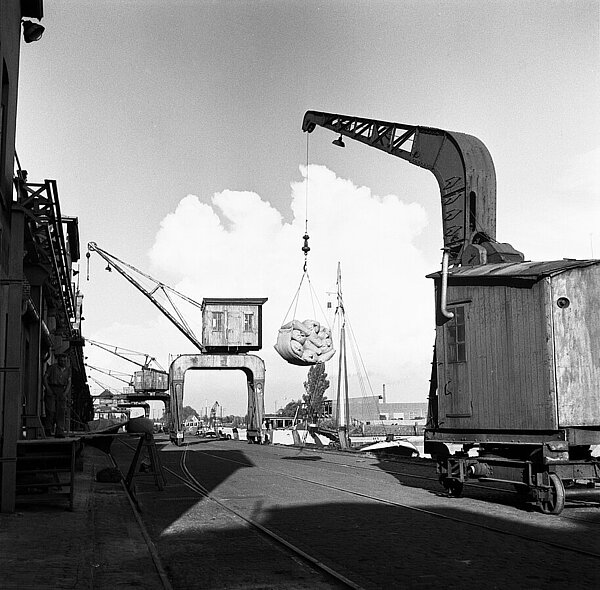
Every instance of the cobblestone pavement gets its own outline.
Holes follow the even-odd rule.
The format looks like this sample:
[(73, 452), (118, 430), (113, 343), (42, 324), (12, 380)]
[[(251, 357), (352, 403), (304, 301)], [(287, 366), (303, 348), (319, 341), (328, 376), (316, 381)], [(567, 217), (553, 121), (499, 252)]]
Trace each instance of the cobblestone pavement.
[(111, 465), (109, 457), (95, 448), (85, 447), (83, 453), (83, 471), (76, 472), (74, 510), (69, 512), (67, 499), (57, 497), (55, 502), (29, 500), (17, 503), (16, 511), (11, 514), (0, 514), (0, 589), (5, 590), (114, 590), (119, 588), (153, 590), (165, 590), (164, 585), (129, 500), (121, 483), (100, 483), (95, 481), (96, 472)]
[[(94, 480), (98, 470), (111, 465), (109, 457), (97, 449), (85, 447), (82, 471), (77, 472), (74, 511), (69, 511), (65, 497), (52, 504), (19, 503), (14, 514), (0, 514), (0, 590), (105, 590), (138, 588), (160, 590), (284, 589), (288, 590), (331, 589), (340, 585), (316, 572), (223, 508), (226, 504), (280, 534), (367, 589), (392, 588), (516, 589), (600, 587), (600, 560), (597, 549), (599, 513), (574, 510), (561, 519), (524, 511), (512, 503), (473, 494), (460, 500), (444, 498), (437, 485), (384, 472), (352, 471), (322, 453), (304, 453), (294, 449), (215, 442), (199, 446), (186, 461), (203, 484), (223, 505), (202, 498), (168, 472), (168, 486), (161, 492), (151, 477), (134, 478), (139, 513), (134, 511), (121, 483), (100, 483)], [(300, 481), (292, 482), (281, 475), (286, 470), (309, 479), (319, 477), (341, 487), (355, 486), (366, 497), (352, 499)], [(160, 440), (162, 463), (176, 472), (183, 450)], [(112, 445), (121, 470), (126, 473), (134, 450), (116, 441)], [(365, 495), (376, 491), (406, 505), (402, 508), (373, 504)], [(588, 554), (547, 544), (553, 539), (586, 550)], [(444, 520), (424, 514), (430, 508), (452, 518)], [(486, 530), (475, 523), (490, 525)]]

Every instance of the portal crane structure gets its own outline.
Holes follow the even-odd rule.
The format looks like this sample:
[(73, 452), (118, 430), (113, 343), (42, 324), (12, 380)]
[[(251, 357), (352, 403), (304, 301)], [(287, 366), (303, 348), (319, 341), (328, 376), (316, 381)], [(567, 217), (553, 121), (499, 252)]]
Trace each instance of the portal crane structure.
[[(170, 438), (178, 445), (182, 445), (184, 436), (183, 403), (184, 376), (187, 369), (241, 369), (247, 377), (248, 401), (248, 438), (260, 443), (262, 436), (261, 426), (264, 414), (264, 360), (247, 352), (253, 350), (259, 350), (262, 346), (262, 306), (267, 300), (261, 298), (207, 299), (200, 303), (179, 292), (101, 248), (94, 242), (89, 242), (86, 256), (89, 260), (92, 251), (98, 253), (107, 263), (107, 270), (115, 269), (159, 309), (198, 350), (200, 354), (181, 355), (172, 362), (169, 369), (168, 380), (164, 387), (143, 388), (157, 391), (169, 389), (169, 393), (164, 398), (170, 423)], [(179, 304), (186, 303), (202, 312), (202, 322), (206, 345), (197, 337), (175, 302), (176, 297)], [(167, 303), (158, 300), (157, 295), (161, 295)]]
[(405, 160), (412, 164), (430, 170), (437, 180), (441, 195), (443, 238), (444, 249), (447, 253), (449, 265), (473, 265), (497, 262), (521, 262), (524, 256), (508, 244), (499, 244), (496, 240), (496, 177), (492, 159), (485, 145), (476, 137), (466, 134), (439, 129), (315, 111), (307, 111), (304, 116), (302, 130), (311, 134), (318, 125), (341, 135), (333, 144), (343, 147), (342, 135)]
[[(100, 247), (94, 242), (89, 242), (87, 255), (88, 260), (91, 252), (97, 252), (107, 263), (107, 270), (115, 269), (129, 282), (150, 300), (180, 331), (200, 352), (205, 352), (205, 348), (201, 341), (195, 334), (174, 301), (174, 296), (202, 310), (202, 304), (192, 299), (118, 258)], [(162, 293), (171, 309), (157, 299), (157, 293)], [(151, 288), (147, 288), (141, 281), (141, 276), (150, 282)]]
[[(104, 350), (139, 367), (141, 370), (134, 372), (131, 380), (135, 393), (142, 394), (152, 392), (168, 390), (168, 373), (163, 369), (155, 358), (146, 353), (131, 350), (95, 341), (90, 339), (85, 339), (88, 343)], [(143, 362), (137, 361), (133, 357), (139, 357), (143, 358)], [(150, 367), (154, 363), (158, 368)]]

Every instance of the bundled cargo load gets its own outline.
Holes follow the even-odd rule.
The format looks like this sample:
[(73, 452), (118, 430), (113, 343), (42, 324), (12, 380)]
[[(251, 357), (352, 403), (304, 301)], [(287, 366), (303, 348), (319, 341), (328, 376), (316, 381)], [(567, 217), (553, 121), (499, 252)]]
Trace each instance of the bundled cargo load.
[(307, 257), (310, 250), (308, 243), (309, 238), (308, 231), (308, 220), (307, 218), (302, 250), (304, 257), (303, 273), (297, 291), (283, 320), (283, 324), (279, 330), (275, 349), (284, 360), (291, 364), (302, 366), (308, 366), (325, 362), (333, 357), (335, 353), (331, 337), (331, 330), (317, 321), (308, 319), (301, 322), (295, 319), (285, 323), (292, 308), (294, 309), (293, 318), (297, 317), (296, 312), (300, 297), (302, 286), (305, 280), (313, 303), (313, 313), (315, 313), (314, 303), (317, 298), (312, 288), (307, 267)]
[(279, 331), (277, 341), (274, 347), (281, 357), (289, 363), (301, 366), (307, 366), (327, 361), (333, 357), (335, 353), (331, 336), (331, 330), (325, 326), (321, 325), (318, 321), (308, 319), (301, 322), (295, 319), (283, 325)]

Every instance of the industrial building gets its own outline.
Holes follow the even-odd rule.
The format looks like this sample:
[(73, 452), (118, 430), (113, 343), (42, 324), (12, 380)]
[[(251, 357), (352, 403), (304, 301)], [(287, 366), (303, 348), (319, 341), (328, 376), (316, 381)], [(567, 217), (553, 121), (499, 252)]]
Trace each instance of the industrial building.
[(71, 389), (67, 399), (66, 424), (71, 427), (92, 417), (92, 403), (84, 369), (81, 330), (82, 297), (74, 279), (80, 254), (77, 218), (62, 215), (56, 180), (31, 181), (35, 176), (35, 162), (27, 162), (27, 154), (17, 155), (15, 147), (19, 74), (19, 57), (22, 38), (26, 44), (39, 41), (45, 28), (39, 22), (43, 17), (43, 2), (39, 0), (5, 0), (0, 7), (1, 116), (0, 145), (0, 512), (12, 512), (15, 506), (18, 440), (43, 436), (42, 422), (44, 417), (42, 380), (45, 369), (60, 354), (66, 353), (72, 376)]

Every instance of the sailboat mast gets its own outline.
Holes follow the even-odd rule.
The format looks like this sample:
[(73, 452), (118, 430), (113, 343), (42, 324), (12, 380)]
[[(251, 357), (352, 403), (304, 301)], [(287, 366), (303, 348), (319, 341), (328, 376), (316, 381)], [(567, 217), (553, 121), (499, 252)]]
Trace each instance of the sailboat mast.
[(345, 317), (342, 294), (341, 281), (341, 266), (338, 261), (337, 280), (337, 308), (336, 313), (340, 313), (340, 334), (338, 370), (336, 418), (340, 448), (345, 449), (350, 449), (349, 432), (349, 416), (348, 383), (345, 332)]

